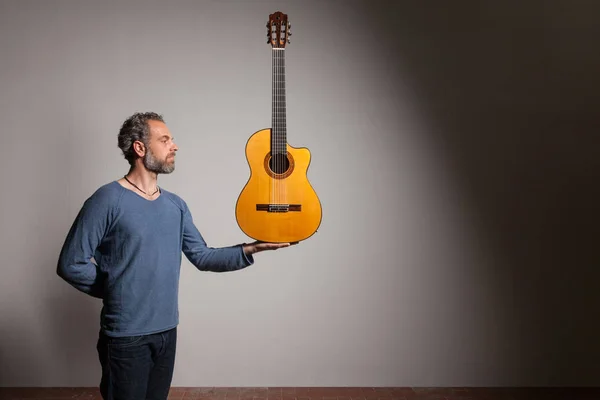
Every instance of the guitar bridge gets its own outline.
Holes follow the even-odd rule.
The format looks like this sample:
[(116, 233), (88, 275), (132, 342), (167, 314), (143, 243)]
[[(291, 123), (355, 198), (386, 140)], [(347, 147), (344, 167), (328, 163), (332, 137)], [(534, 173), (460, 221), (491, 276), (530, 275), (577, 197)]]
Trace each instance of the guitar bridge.
[(262, 211), (279, 213), (283, 213), (291, 211), (295, 211), (296, 212), (301, 211), (301, 204), (256, 204), (256, 211)]

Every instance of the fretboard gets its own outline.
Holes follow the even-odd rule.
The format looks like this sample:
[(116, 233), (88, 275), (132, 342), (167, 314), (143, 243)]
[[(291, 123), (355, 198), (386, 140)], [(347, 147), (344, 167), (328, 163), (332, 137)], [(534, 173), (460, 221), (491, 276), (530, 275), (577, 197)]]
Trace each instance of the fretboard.
[(274, 48), (272, 51), (272, 119), (271, 142), (271, 150), (272, 154), (287, 154), (286, 119), (286, 107), (285, 84), (285, 52), (284, 48)]

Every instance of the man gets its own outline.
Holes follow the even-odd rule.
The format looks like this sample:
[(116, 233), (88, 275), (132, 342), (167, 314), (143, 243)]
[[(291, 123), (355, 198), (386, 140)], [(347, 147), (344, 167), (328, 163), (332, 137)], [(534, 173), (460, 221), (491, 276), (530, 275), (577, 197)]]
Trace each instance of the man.
[(129, 172), (121, 179), (103, 185), (85, 201), (69, 231), (59, 256), (57, 274), (80, 291), (103, 300), (100, 331), (97, 346), (102, 372), (100, 390), (104, 399), (167, 399), (172, 378), (175, 358), (178, 318), (178, 289), (182, 252), (198, 270), (220, 272), (240, 270), (254, 263), (253, 254), (265, 250), (273, 250), (290, 245), (258, 242), (219, 248), (209, 248), (194, 224), (189, 208), (180, 197), (158, 186), (157, 177), (174, 171), (176, 153), (178, 148), (162, 117), (155, 113), (135, 113), (124, 122), (118, 135), (118, 144), (130, 166)]

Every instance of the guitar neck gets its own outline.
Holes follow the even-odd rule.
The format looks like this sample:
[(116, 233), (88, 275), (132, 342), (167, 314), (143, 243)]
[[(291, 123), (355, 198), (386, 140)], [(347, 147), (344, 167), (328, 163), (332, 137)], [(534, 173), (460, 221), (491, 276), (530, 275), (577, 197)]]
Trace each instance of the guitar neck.
[(287, 154), (286, 116), (285, 74), (285, 48), (273, 48), (272, 53), (272, 118), (271, 141), (271, 154)]

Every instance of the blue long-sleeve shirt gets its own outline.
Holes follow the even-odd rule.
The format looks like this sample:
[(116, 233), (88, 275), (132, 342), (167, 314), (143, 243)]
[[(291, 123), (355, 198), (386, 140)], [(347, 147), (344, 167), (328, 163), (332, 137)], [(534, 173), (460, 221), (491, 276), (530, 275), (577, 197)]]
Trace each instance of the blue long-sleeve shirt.
[(239, 270), (253, 264), (253, 256), (245, 255), (241, 245), (217, 248), (209, 247), (196, 227), (186, 203), (178, 196), (161, 188), (161, 195), (156, 200), (147, 200), (114, 181), (102, 186), (85, 201), (68, 233), (60, 253), (57, 268), (57, 274), (80, 291), (103, 300), (101, 316), (101, 331), (110, 336), (128, 336), (155, 333), (175, 327), (179, 323), (178, 292), (182, 252), (198, 270), (220, 272)]

